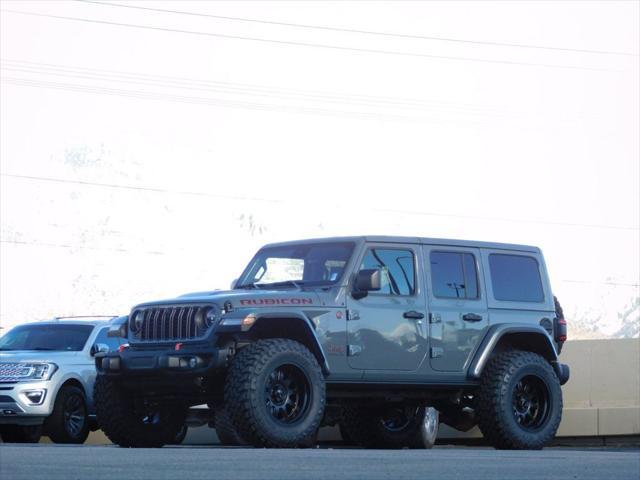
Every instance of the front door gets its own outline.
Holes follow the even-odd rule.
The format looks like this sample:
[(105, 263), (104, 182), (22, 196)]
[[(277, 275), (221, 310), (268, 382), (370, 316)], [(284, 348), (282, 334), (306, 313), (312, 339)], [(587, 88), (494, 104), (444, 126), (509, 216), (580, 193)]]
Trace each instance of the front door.
[(424, 291), (418, 278), (416, 266), (421, 259), (422, 254), (418, 246), (386, 244), (372, 244), (367, 246), (358, 263), (360, 269), (380, 269), (382, 274), (381, 289), (357, 300), (349, 295), (347, 302), (348, 312), (347, 327), (349, 365), (354, 369), (377, 370), (400, 370), (411, 371), (417, 369), (427, 352), (426, 331), (426, 309)]
[(442, 246), (423, 246), (423, 252), (428, 285), (430, 345), (430, 363), (433, 370), (458, 372), (464, 369), (477, 345), (481, 340), (489, 324), (486, 294), (482, 288), (481, 258), (479, 249)]

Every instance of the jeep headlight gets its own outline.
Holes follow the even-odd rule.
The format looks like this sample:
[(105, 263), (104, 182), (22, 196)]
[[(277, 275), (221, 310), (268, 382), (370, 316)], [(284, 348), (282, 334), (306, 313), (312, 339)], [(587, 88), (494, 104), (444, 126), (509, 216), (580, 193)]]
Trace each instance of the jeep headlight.
[(142, 328), (144, 320), (144, 310), (137, 310), (130, 316), (129, 325), (129, 329), (134, 333), (139, 332)]
[(58, 368), (57, 364), (51, 363), (0, 363), (0, 382), (18, 382), (22, 381), (49, 380)]

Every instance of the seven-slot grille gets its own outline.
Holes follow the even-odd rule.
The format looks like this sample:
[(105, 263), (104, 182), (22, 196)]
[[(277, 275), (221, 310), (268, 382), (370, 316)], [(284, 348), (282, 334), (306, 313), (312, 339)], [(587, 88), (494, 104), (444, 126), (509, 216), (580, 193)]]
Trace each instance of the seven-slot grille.
[[(152, 307), (134, 312), (131, 319), (134, 333), (137, 339), (147, 341), (173, 341), (193, 339), (203, 336), (210, 325), (206, 314), (214, 307), (198, 305), (185, 305), (183, 306), (174, 306)], [(136, 316), (142, 311), (143, 319), (141, 323), (136, 322)]]

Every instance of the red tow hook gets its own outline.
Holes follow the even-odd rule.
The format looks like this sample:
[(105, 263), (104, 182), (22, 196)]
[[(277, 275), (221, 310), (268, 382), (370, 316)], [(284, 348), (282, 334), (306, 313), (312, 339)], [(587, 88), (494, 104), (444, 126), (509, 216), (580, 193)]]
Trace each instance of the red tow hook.
[(178, 351), (182, 349), (183, 345), (183, 343), (176, 343), (175, 347), (175, 351)]

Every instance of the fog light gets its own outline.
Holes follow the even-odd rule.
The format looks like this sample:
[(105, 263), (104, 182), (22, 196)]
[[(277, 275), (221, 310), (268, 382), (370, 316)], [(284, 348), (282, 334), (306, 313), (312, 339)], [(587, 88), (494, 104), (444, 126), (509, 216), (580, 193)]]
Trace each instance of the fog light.
[(37, 390), (31, 390), (23, 392), (24, 396), (27, 398), (28, 402), (32, 405), (39, 405), (43, 403), (45, 397), (46, 391), (45, 389), (41, 389)]
[(195, 368), (197, 366), (198, 362), (196, 358), (194, 357), (192, 357), (189, 361), (189, 367), (191, 368)]

